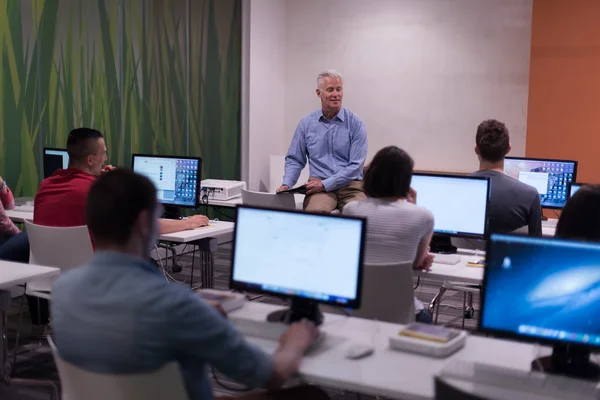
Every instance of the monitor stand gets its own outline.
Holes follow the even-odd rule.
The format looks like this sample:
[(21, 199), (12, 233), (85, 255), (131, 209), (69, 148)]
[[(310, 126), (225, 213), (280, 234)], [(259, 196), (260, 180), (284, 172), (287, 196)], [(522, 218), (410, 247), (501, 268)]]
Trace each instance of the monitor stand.
[(162, 217), (162, 218), (176, 220), (182, 219), (181, 210), (178, 206), (168, 205), (164, 205), (164, 213)]
[(305, 299), (293, 298), (290, 307), (286, 309), (274, 311), (267, 316), (267, 321), (272, 322), (279, 322), (289, 324), (306, 319), (313, 322), (317, 326), (321, 325), (323, 321), (323, 315), (319, 309), (318, 303), (310, 300)]
[(452, 245), (451, 237), (447, 236), (436, 235), (434, 234), (430, 243), (430, 250), (432, 253), (445, 254), (453, 254), (457, 252), (457, 247)]
[(590, 361), (590, 353), (589, 349), (583, 346), (578, 346), (561, 344), (554, 346), (552, 356), (541, 357), (533, 361), (531, 365), (532, 370), (542, 372), (569, 376), (575, 378), (596, 381), (600, 380), (600, 365)]

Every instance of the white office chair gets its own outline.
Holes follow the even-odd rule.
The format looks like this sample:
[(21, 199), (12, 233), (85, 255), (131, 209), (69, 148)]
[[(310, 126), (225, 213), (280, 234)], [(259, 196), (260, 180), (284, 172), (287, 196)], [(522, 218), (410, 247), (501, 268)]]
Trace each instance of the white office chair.
[(296, 206), (294, 195), (287, 193), (281, 194), (258, 192), (250, 191), (243, 189), (241, 190), (242, 196), (242, 203), (246, 205), (255, 206), (259, 206), (276, 209), (295, 210)]
[[(93, 256), (93, 249), (87, 226), (69, 227), (52, 227), (37, 225), (25, 220), (25, 225), (30, 246), (30, 259), (28, 263), (59, 268), (61, 272), (81, 266), (89, 262)], [(26, 294), (42, 298), (49, 299), (52, 285), (53, 279), (43, 279), (28, 282), (26, 290)]]
[(353, 312), (353, 316), (362, 318), (394, 323), (406, 324), (415, 321), (413, 278), (413, 262), (406, 263), (382, 264), (364, 264), (363, 273), (361, 308)]
[(108, 399), (115, 400), (187, 400), (188, 398), (181, 373), (177, 363), (171, 363), (156, 371), (146, 374), (135, 374), (119, 375), (90, 372), (77, 367), (63, 360), (51, 338), (49, 336), (48, 341), (52, 350), (59, 374), (62, 391), (62, 400), (104, 400)]
[[(30, 248), (29, 264), (33, 264), (59, 268), (61, 272), (82, 266), (91, 260), (93, 256), (93, 249), (87, 226), (69, 227), (49, 227), (34, 224), (25, 220), (25, 224)], [(56, 278), (34, 280), (26, 283), (25, 294), (38, 298), (38, 322), (41, 319), (39, 298), (49, 300), (51, 296), (52, 284)], [(16, 369), (16, 360), (18, 351), (22, 314), (25, 296), (22, 296), (13, 357), (13, 369)]]

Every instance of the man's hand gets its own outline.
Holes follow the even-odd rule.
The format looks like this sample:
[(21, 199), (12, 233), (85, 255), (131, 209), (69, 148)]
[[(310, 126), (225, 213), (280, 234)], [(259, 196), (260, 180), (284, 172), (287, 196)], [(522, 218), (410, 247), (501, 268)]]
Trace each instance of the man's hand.
[(304, 320), (293, 324), (282, 334), (279, 341), (281, 351), (289, 351), (302, 356), (314, 342), (318, 336), (319, 332), (315, 325), (311, 321)]
[(406, 198), (407, 202), (409, 202), (415, 204), (416, 204), (417, 198), (417, 194), (416, 190), (411, 187), (410, 186), (408, 194)]
[(113, 170), (117, 168), (111, 165), (105, 165), (101, 171), (102, 174), (103, 172), (103, 174)]
[(278, 193), (282, 191), (290, 189), (289, 188), (289, 186), (285, 185), (283, 185), (278, 188), (277, 187), (276, 193)]
[(199, 227), (206, 226), (209, 224), (209, 218), (204, 215), (194, 215), (184, 220), (186, 223), (186, 229), (191, 230)]
[(316, 179), (314, 180), (310, 180), (306, 185), (306, 195), (310, 195), (322, 192), (325, 190), (324, 186), (321, 180)]
[(428, 253), (423, 260), (420, 265), (416, 266), (415, 268), (416, 270), (420, 270), (429, 271), (432, 265), (434, 260), (434, 256), (432, 254)]

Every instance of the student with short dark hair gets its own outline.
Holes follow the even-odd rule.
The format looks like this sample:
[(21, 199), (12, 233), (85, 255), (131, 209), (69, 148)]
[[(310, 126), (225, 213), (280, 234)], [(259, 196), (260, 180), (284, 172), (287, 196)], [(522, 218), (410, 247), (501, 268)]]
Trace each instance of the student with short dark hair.
[(555, 237), (578, 239), (578, 240), (600, 242), (600, 185), (586, 185), (581, 188), (568, 200), (563, 209), (556, 228)]
[[(281, 337), (279, 347), (272, 356), (248, 343), (223, 315), (194, 292), (183, 286), (167, 282), (156, 265), (148, 261), (149, 252), (158, 238), (159, 220), (162, 210), (156, 199), (156, 189), (149, 179), (130, 170), (118, 169), (102, 176), (91, 186), (86, 209), (87, 224), (96, 240), (96, 252), (90, 264), (63, 273), (54, 284), (52, 294), (52, 326), (57, 348), (62, 358), (80, 368), (98, 373), (121, 374), (150, 373), (173, 361), (179, 364), (190, 400), (213, 399), (211, 384), (207, 371), (209, 366), (248, 386), (278, 389), (286, 379), (296, 372), (304, 354), (317, 337), (319, 331), (312, 323), (304, 321), (291, 325)], [(286, 398), (320, 399), (328, 397), (319, 389), (314, 387), (302, 387), (263, 396), (253, 395), (252, 399)]]
[[(413, 159), (403, 150), (395, 146), (389, 146), (380, 150), (374, 157), (365, 173), (364, 182), (364, 189), (367, 199), (348, 203), (344, 209), (342, 214), (367, 217), (367, 232), (365, 262), (369, 264), (412, 262), (415, 269), (429, 269), (434, 257), (428, 254), (428, 248), (433, 234), (434, 218), (430, 211), (416, 205), (416, 194), (410, 187), (414, 164)], [(431, 316), (420, 301), (415, 298), (415, 306), (416, 320), (422, 322), (431, 322)]]
[[(85, 225), (85, 205), (90, 187), (102, 173), (112, 170), (114, 167), (105, 164), (107, 160), (107, 148), (102, 133), (94, 129), (88, 128), (78, 128), (71, 131), (67, 140), (67, 151), (69, 155), (69, 165), (67, 169), (59, 169), (51, 176), (42, 181), (35, 198), (34, 205), (34, 223), (45, 226), (64, 227), (80, 226)], [(192, 229), (208, 225), (208, 218), (203, 215), (195, 215), (183, 220), (176, 220), (160, 219), (160, 233), (163, 234)]]
[(475, 150), (480, 162), (479, 170), (471, 175), (490, 178), (491, 184), (491, 197), (489, 205), (489, 231), (497, 233), (510, 233), (526, 226), (530, 236), (542, 236), (541, 222), (542, 214), (539, 194), (536, 189), (509, 176), (504, 173), (504, 159), (511, 149), (509, 132), (504, 123), (491, 119), (482, 122), (477, 129)]
[(97, 130), (89, 128), (78, 128), (71, 131), (67, 140), (67, 151), (69, 155), (69, 164), (67, 169), (59, 169), (50, 176), (42, 181), (34, 200), (34, 224), (57, 227), (68, 227), (85, 225), (85, 213), (83, 212), (90, 187), (101, 174), (103, 170), (108, 170), (114, 167), (104, 165), (107, 160), (107, 150), (103, 135)]

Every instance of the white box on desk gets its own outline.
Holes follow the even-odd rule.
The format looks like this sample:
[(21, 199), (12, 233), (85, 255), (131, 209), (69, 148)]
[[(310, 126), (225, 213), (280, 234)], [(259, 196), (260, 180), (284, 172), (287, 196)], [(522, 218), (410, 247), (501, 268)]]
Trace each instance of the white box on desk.
[(224, 200), (224, 201), (241, 196), (241, 190), (246, 188), (246, 182), (242, 181), (211, 179), (201, 180), (200, 198), (206, 195), (208, 196), (208, 200)]
[(389, 345), (391, 349), (420, 354), (432, 357), (443, 358), (452, 354), (464, 347), (468, 333), (465, 331), (460, 331), (460, 333), (454, 338), (445, 343), (407, 336), (398, 335), (389, 337)]

